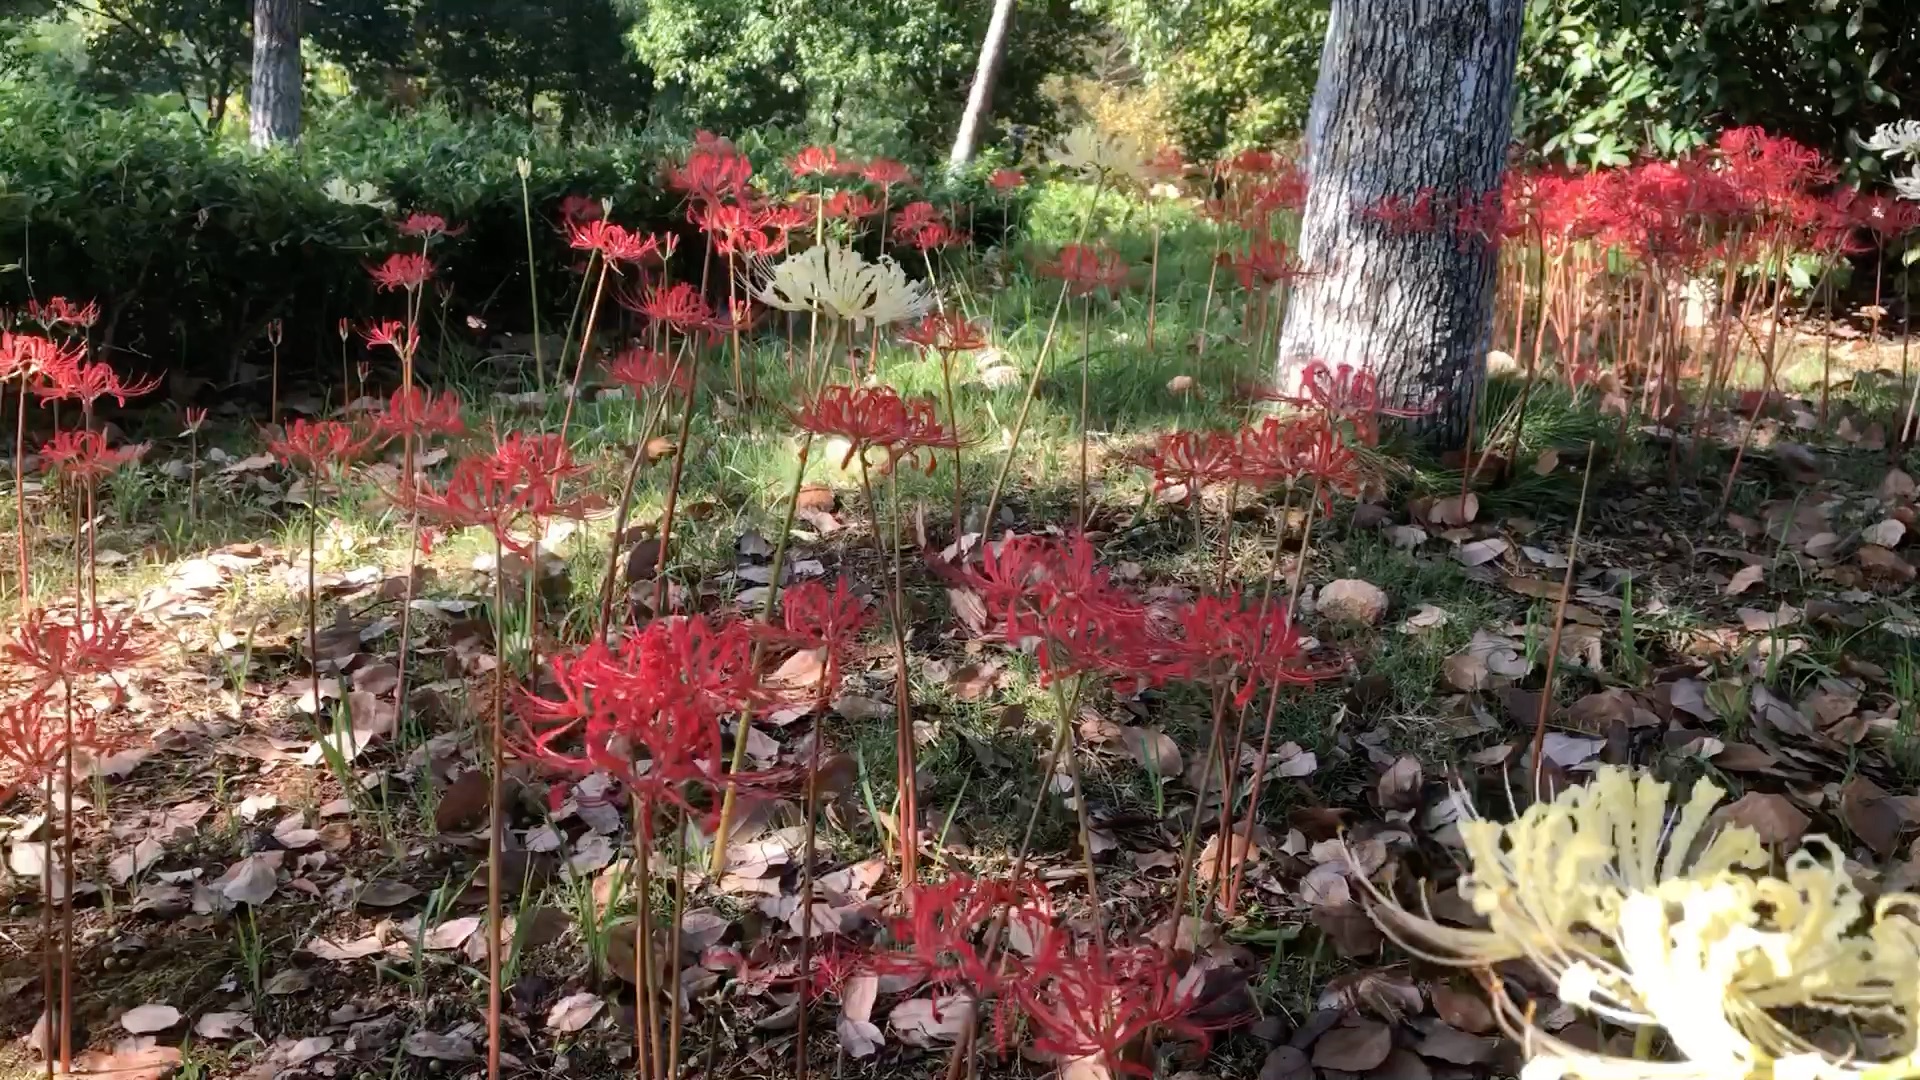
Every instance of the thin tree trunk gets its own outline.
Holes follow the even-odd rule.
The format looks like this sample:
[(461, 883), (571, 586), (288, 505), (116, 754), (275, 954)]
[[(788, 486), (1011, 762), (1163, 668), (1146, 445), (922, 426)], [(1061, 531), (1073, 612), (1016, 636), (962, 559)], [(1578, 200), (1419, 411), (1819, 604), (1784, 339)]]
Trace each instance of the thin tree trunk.
[(257, 148), (297, 141), (300, 134), (302, 92), (300, 0), (254, 0), (253, 58), (249, 99), (250, 121), (250, 140)]
[[(1524, 0), (1334, 0), (1308, 130), (1310, 187), (1298, 250), (1306, 272), (1289, 305), (1277, 357), (1279, 384), (1290, 388), (1307, 362), (1316, 359), (1371, 368), (1378, 374), (1386, 403), (1436, 405), (1422, 423), (1437, 440), (1459, 439), (1479, 388), (1491, 339), (1498, 246), (1482, 234), (1453, 227), (1455, 207), (1480, 210), (1493, 206), (1509, 135), (1515, 71)], [(1443, 227), (1415, 229), (1391, 225), (1366, 212), (1388, 198), (1409, 199), (1430, 192)]]
[(992, 95), (1005, 52), (1016, 0), (994, 0), (992, 14), (982, 41), (976, 72), (950, 155), (948, 168), (957, 169), (971, 161), (977, 149), (990, 112)]

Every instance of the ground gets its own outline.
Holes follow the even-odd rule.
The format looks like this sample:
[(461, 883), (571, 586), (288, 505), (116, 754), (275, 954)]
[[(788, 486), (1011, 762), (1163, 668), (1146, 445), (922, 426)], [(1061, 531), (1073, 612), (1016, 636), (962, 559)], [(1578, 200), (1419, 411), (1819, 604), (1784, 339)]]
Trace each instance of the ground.
[[(1903, 404), (1903, 342), (1806, 330), (1783, 370), (1798, 392), (1770, 399), (1723, 507), (1739, 428), (1715, 410), (1702, 445), (1550, 378), (1535, 386), (1518, 449), (1506, 438), (1524, 374), (1497, 375), (1482, 405), (1481, 445), (1501, 453), (1473, 479), (1477, 511), (1462, 512), (1459, 470), (1400, 441), (1367, 451), (1369, 490), (1309, 514), (1303, 491), (1157, 493), (1126, 455), (1160, 431), (1230, 427), (1265, 408), (1239, 393), (1265, 370), (1230, 281), (1197, 326), (1212, 252), (1191, 218), (1168, 231), (1151, 346), (1142, 289), (1067, 306), (993, 533), (1057, 531), (1076, 517), (1081, 363), (1090, 365), (1091, 542), (1125, 589), (1170, 603), (1198, 591), (1286, 589), (1306, 550), (1297, 615), (1321, 680), (1279, 693), (1244, 890), (1180, 928), (1181, 951), (1221, 979), (1207, 1006), (1229, 1019), (1207, 1053), (1181, 1039), (1159, 1047), (1165, 1071), (1251, 1078), (1290, 1040), (1325, 1071), (1345, 1071), (1323, 1033), (1346, 1012), (1394, 1023), (1407, 1058), (1495, 1073), (1513, 1066), (1511, 1046), (1435, 1049), (1436, 1030), (1486, 1032), (1443, 981), (1384, 942), (1332, 864), (1342, 838), (1416, 876), (1446, 875), (1455, 792), (1492, 812), (1526, 782), (1542, 688), (1549, 689), (1548, 782), (1608, 761), (1717, 781), (1773, 843), (1826, 831), (1889, 890), (1920, 877), (1902, 842), (1920, 821), (1906, 793), (1920, 774), (1914, 734), (1910, 458), (1887, 437)], [(253, 403), (223, 405), (191, 443), (161, 407), (130, 408), (113, 421), (155, 447), (101, 490), (99, 602), (133, 625), (141, 659), (76, 693), (101, 696), (114, 749), (77, 788), (77, 1045), (134, 1059), (144, 1033), (179, 1051), (178, 1076), (474, 1076), (485, 1041), (486, 724), (501, 662), (517, 673), (592, 632), (613, 539), (610, 509), (548, 529), (536, 585), (510, 556), (505, 639), (493, 640), (493, 544), (480, 529), (442, 531), (418, 561), (410, 708), (395, 705), (397, 623), (411, 549), (406, 515), (392, 504), (398, 451), (313, 483), (262, 454)], [(876, 598), (888, 590), (891, 528), (902, 525), (911, 692), (929, 875), (1006, 873), (1036, 806), (1030, 867), (1065, 918), (1126, 940), (1166, 939), (1182, 844), (1212, 827), (1219, 795), (1196, 807), (1215, 715), (1204, 688), (1043, 687), (1033, 655), (992, 637), (940, 556), (957, 487), (976, 533), (1058, 290), (1010, 255), (944, 268), (951, 301), (991, 330), (991, 346), (952, 361), (964, 448), (884, 475), (873, 507), (831, 444), (807, 458), (808, 498), (784, 556), (793, 581), (846, 579)], [(633, 1072), (633, 861), (619, 793), (522, 758), (508, 772), (507, 1050), (534, 1073), (595, 1077)], [(792, 948), (801, 813), (793, 796), (756, 800), (734, 829), (726, 876), (708, 875), (707, 835), (663, 836), (651, 870), (660, 951), (679, 878), (683, 1065), (704, 1075), (785, 1075), (797, 1037)], [(672, 609), (756, 615), (799, 454), (791, 413), (805, 369), (805, 324), (792, 351), (777, 323), (744, 348), (745, 395), (733, 391), (729, 346), (715, 345), (686, 443), (668, 577)], [(827, 748), (818, 873), (846, 938), (881, 943), (898, 884), (887, 856), (895, 794), (892, 641), (878, 627), (861, 642), (827, 711), (758, 721), (745, 749), (754, 766), (795, 765), (815, 738)], [(822, 1075), (943, 1075), (954, 1030), (918, 987), (886, 985), (860, 1009), (843, 989), (815, 1006), (809, 1055)], [(9, 804), (4, 1024), (24, 1036), (39, 1017), (41, 797), (23, 790)], [(564, 396), (527, 387), (525, 365), (448, 351), (423, 368), (435, 388), (459, 391), (476, 430), (556, 430)], [(610, 501), (651, 426), (649, 404), (591, 378), (569, 422), (589, 490)], [(642, 472), (629, 535), (620, 539), (624, 609), (649, 611), (658, 531), (673, 454)], [(33, 489), (36, 602), (72, 611), (73, 518), (49, 489)], [(939, 358), (854, 334), (861, 375), (945, 401)], [(316, 724), (305, 626), (308, 526), (316, 520), (322, 722)], [(1069, 707), (1090, 829), (1081, 837), (1068, 773), (1048, 758), (1061, 709)], [(988, 1072), (1039, 1075), (1055, 1063), (982, 1035)], [(1243, 724), (1236, 813), (1258, 758), (1260, 706)], [(1108, 228), (1141, 275), (1151, 240), (1131, 216)], [(1338, 580), (1374, 586), (1386, 608), (1350, 618)], [(283, 407), (320, 410), (323, 389), (294, 384)], [(1201, 882), (1223, 876), (1217, 839), (1198, 852)], [(17, 1046), (0, 1076), (38, 1074), (37, 1056)], [(1828, 417), (1818, 416), (1822, 345), (1832, 345)], [(1036, 226), (1065, 232), (1085, 192)], [(178, 1010), (146, 1032), (140, 1006)], [(1097, 916), (1080, 875), (1097, 866)], [(871, 1015), (877, 1041), (847, 1034)]]

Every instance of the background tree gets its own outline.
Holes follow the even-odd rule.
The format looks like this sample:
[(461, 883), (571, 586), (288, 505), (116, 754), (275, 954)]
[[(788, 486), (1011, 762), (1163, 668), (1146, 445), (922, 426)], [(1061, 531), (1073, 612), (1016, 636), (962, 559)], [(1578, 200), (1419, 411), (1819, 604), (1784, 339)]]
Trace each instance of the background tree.
[(531, 4), (516, 0), (422, 0), (412, 28), (419, 44), (419, 61), (430, 89), (449, 92), (470, 109), (494, 109), (534, 121), (537, 105), (544, 101), (554, 109), (563, 131), (571, 132), (584, 116), (598, 115), (631, 122), (648, 107), (651, 97), (650, 73), (632, 59), (625, 38), (630, 25), (607, 0), (556, 0), (547, 4)]
[(1311, 359), (1368, 366), (1379, 372), (1384, 399), (1438, 404), (1432, 420), (1442, 439), (1462, 429), (1482, 378), (1490, 333), (1497, 248), (1472, 234), (1449, 228), (1399, 229), (1370, 211), (1388, 198), (1411, 199), (1426, 191), (1440, 204), (1474, 205), (1497, 189), (1508, 141), (1523, 0), (1433, 0), (1409, 6), (1402, 0), (1334, 0), (1308, 129), (1310, 192), (1303, 216), (1299, 252), (1306, 276), (1293, 293), (1279, 347), (1279, 374), (1284, 385)]
[(982, 131), (988, 117), (999, 67), (1003, 59), (1015, 5), (1014, 0), (995, 0), (992, 16), (981, 42), (979, 60), (949, 158), (950, 166), (960, 166), (970, 161), (976, 152)]
[(299, 138), (303, 85), (301, 57), (301, 0), (253, 0), (252, 70), (248, 97), (250, 142), (259, 147), (292, 142)]
[[(632, 38), (636, 54), (654, 73), (661, 115), (715, 130), (740, 131), (751, 125), (807, 125), (816, 132), (871, 150), (950, 145), (959, 116), (953, 104), (965, 98), (992, 13), (991, 6), (972, 0), (743, 0), (728, 5), (692, 0), (621, 0), (636, 17)], [(995, 114), (1022, 123), (1046, 126), (1054, 108), (1040, 91), (1046, 77), (1079, 70), (1095, 20), (1069, 0), (1031, 0), (1020, 10), (1020, 32), (1011, 36), (994, 88)]]

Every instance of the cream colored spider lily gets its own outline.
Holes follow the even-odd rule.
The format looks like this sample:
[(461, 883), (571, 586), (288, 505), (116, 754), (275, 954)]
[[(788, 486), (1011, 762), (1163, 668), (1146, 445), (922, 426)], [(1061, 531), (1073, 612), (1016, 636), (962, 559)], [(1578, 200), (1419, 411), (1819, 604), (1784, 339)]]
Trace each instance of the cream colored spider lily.
[(1372, 887), (1375, 918), (1386, 932), (1415, 954), (1443, 963), (1479, 965), (1526, 957), (1560, 970), (1604, 941), (1617, 921), (1617, 906), (1625, 892), (1679, 876), (1704, 876), (1732, 868), (1764, 867), (1767, 856), (1752, 830), (1728, 829), (1716, 834), (1696, 856), (1691, 851), (1725, 792), (1709, 783), (1697, 784), (1687, 805), (1670, 821), (1667, 811), (1668, 784), (1644, 776), (1637, 781), (1624, 769), (1606, 768), (1588, 784), (1563, 791), (1553, 802), (1531, 805), (1516, 822), (1503, 826), (1474, 816), (1459, 825), (1472, 866), (1460, 883), (1460, 892), (1490, 924), (1484, 932), (1447, 927), (1397, 907)]
[(1087, 179), (1128, 179), (1144, 187), (1148, 180), (1142, 149), (1136, 141), (1124, 135), (1103, 133), (1092, 125), (1082, 125), (1070, 131), (1061, 142), (1050, 150), (1049, 157), (1053, 164)]
[[(1486, 930), (1460, 930), (1407, 911), (1365, 881), (1375, 921), (1415, 953), (1444, 963), (1487, 968), (1502, 960), (1525, 960), (1555, 980), (1561, 1001), (1615, 1024), (1664, 1031), (1685, 1062), (1652, 1062), (1590, 1054), (1538, 1030), (1507, 993), (1492, 994), (1503, 1027), (1529, 1050), (1528, 1079), (1743, 1078), (1758, 1080), (1887, 1080), (1920, 1075), (1915, 1020), (1920, 1012), (1920, 896), (1883, 897), (1870, 916), (1837, 848), (1820, 837), (1787, 860), (1782, 878), (1763, 873), (1770, 862), (1752, 831), (1740, 826), (1706, 834), (1722, 790), (1699, 782), (1678, 815), (1668, 816), (1666, 783), (1605, 768), (1589, 784), (1532, 807), (1507, 827), (1474, 818), (1461, 826), (1472, 865), (1460, 888), (1489, 923)], [(1890, 1036), (1903, 1055), (1893, 1061), (1869, 1062), (1829, 1055), (1783, 1022), (1810, 1012), (1824, 1013)]]
[(825, 242), (795, 253), (772, 265), (763, 284), (752, 289), (754, 297), (770, 307), (790, 311), (811, 311), (850, 322), (857, 329), (919, 317), (931, 307), (932, 300), (920, 283), (910, 281), (897, 263), (884, 255), (878, 262), (868, 262), (859, 252), (839, 243)]
[(1920, 201), (1920, 170), (1906, 176), (1892, 178), (1891, 183), (1897, 195), (1902, 198), (1909, 200)]
[(1920, 160), (1920, 120), (1900, 120), (1881, 125), (1862, 145), (1867, 149), (1888, 157), (1906, 157)]

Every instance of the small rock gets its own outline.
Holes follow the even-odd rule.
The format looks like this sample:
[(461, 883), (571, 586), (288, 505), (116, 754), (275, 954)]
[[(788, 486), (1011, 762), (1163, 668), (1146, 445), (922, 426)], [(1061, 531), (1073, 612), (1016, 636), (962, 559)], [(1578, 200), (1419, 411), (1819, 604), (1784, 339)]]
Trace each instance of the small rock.
[(1369, 582), (1358, 579), (1341, 579), (1329, 583), (1319, 592), (1316, 603), (1319, 612), (1333, 621), (1370, 626), (1379, 624), (1386, 612), (1389, 601), (1386, 592)]

